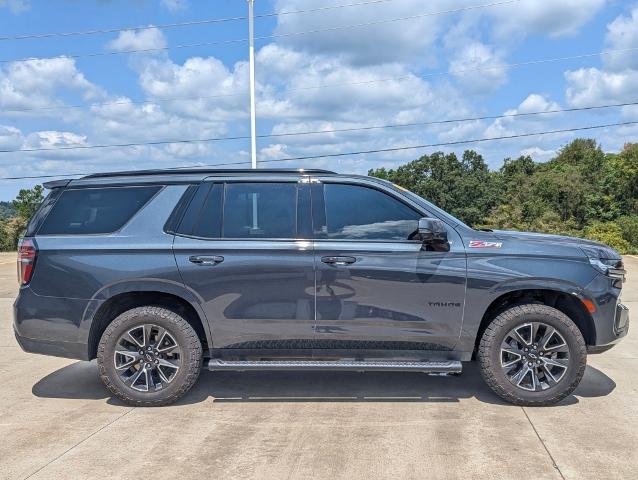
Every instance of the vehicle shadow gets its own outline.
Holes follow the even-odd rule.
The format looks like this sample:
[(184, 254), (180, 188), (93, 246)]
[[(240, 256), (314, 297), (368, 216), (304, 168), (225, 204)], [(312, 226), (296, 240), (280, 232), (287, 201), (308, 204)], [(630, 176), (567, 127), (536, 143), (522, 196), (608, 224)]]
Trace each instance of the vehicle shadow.
[[(441, 377), (409, 372), (254, 372), (215, 372), (203, 371), (197, 384), (178, 404), (184, 405), (198, 403), (210, 399), (216, 402), (419, 402), (457, 402), (461, 399), (474, 397), (480, 401), (492, 404), (507, 404), (489, 390), (482, 380), (476, 362), (464, 364), (464, 372), (461, 376)], [(38, 381), (32, 388), (32, 393), (40, 398), (105, 399), (110, 403), (120, 405), (120, 401), (112, 396), (99, 380), (96, 366), (94, 362), (77, 362), (55, 371)], [(584, 378), (574, 394), (562, 401), (559, 405), (570, 405), (578, 402), (579, 397), (598, 397), (608, 395), (616, 386), (615, 382), (596, 368), (588, 366)]]

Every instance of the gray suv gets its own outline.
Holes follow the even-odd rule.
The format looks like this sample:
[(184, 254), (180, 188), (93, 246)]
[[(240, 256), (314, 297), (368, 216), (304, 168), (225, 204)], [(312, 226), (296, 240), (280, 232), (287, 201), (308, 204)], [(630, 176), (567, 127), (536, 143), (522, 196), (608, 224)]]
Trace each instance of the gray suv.
[(463, 362), (477, 359), (484, 379), (496, 394), (517, 405), (548, 405), (565, 398), (576, 388), (585, 371), (587, 353), (604, 352), (628, 332), (628, 309), (619, 302), (625, 274), (620, 254), (602, 244), (573, 238), (517, 232), (475, 230), (415, 194), (381, 179), (317, 170), (168, 170), (109, 173), (47, 183), (50, 193), (30, 223), (20, 245), (18, 259), (20, 291), (14, 306), (16, 339), (25, 351), (97, 362), (101, 379), (114, 395), (132, 405), (151, 406), (171, 403), (191, 389), (203, 366), (211, 370), (354, 370), (413, 371), (435, 374), (460, 374)]

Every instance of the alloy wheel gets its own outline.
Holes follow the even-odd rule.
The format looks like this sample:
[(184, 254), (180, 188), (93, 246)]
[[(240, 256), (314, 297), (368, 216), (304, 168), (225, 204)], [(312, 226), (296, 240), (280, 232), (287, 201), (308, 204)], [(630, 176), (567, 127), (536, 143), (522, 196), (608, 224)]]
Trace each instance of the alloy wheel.
[(164, 328), (153, 324), (142, 324), (129, 329), (119, 337), (114, 354), (114, 366), (121, 380), (132, 389), (142, 392), (151, 392), (160, 390), (172, 382), (181, 367), (182, 361), (181, 349), (172, 334)]
[(529, 391), (544, 391), (558, 384), (564, 377), (568, 369), (570, 354), (568, 345), (563, 336), (552, 326), (542, 322), (530, 322), (518, 326), (509, 331), (502, 342), (500, 352), (501, 367), (508, 380), (517, 387)]

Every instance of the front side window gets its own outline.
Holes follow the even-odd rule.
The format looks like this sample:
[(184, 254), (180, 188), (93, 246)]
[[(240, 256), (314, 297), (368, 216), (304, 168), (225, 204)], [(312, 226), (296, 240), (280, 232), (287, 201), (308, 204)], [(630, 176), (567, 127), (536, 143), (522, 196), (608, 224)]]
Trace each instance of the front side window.
[(222, 231), (223, 238), (295, 238), (297, 231), (297, 183), (227, 183), (225, 189)]
[(322, 237), (332, 239), (373, 240), (409, 240), (418, 229), (418, 222), (422, 215), (400, 201), (387, 194), (375, 189), (357, 185), (325, 183), (324, 188), (325, 214), (325, 228)]
[(161, 186), (145, 186), (143, 187), (120, 187), (71, 189), (63, 191), (38, 231), (38, 235), (98, 234), (113, 233), (125, 225), (159, 190)]

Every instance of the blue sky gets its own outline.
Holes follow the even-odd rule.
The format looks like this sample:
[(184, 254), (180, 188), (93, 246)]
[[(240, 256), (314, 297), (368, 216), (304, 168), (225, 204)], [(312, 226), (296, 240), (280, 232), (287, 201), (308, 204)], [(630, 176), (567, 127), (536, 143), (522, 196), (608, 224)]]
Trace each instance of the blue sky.
[[(540, 111), (638, 101), (638, 55), (636, 51), (510, 68), (508, 64), (638, 47), (638, 2), (603, 0), (520, 0), (503, 4), (497, 0), (330, 0), (256, 0), (256, 14), (282, 14), (256, 19), (256, 36), (278, 36), (257, 41), (257, 99), (258, 133), (266, 135)], [(103, 34), (0, 41), (0, 150), (49, 148), (249, 135), (247, 42), (178, 48), (185, 44), (208, 43), (247, 38), (246, 20), (183, 27), (135, 29)], [(260, 138), (257, 147), (260, 160), (382, 149), (638, 120), (636, 106), (603, 110), (380, 130)], [(197, 20), (246, 16), (246, 0), (0, 0), (0, 37), (31, 34), (160, 25)], [(218, 142), (36, 152), (0, 153), (0, 177), (60, 174), (250, 161), (248, 139)], [(365, 173), (370, 167), (392, 167), (436, 150), (457, 151), (472, 147), (482, 153), (492, 168), (497, 168), (505, 158), (528, 154), (541, 161), (551, 158), (557, 149), (578, 135), (597, 138), (606, 150), (614, 151), (638, 137), (638, 126), (625, 126), (580, 133), (567, 133), (467, 145), (263, 164), (273, 166), (328, 168), (344, 172)], [(19, 188), (33, 185), (39, 180), (0, 180), (0, 199), (11, 199)], [(353, 3), (364, 4), (308, 13), (280, 13)], [(426, 14), (496, 3), (500, 4), (436, 15)], [(298, 35), (303, 32), (351, 25), (343, 29)], [(169, 47), (138, 54), (120, 52)], [(382, 22), (412, 16), (419, 18)]]

